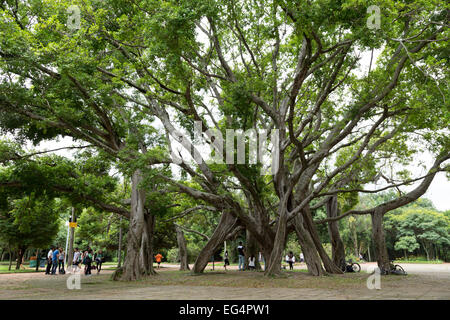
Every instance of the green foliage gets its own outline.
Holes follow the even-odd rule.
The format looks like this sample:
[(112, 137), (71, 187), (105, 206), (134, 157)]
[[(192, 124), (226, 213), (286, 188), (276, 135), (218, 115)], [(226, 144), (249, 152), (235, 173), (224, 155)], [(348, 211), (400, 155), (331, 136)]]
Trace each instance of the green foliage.
[(31, 194), (31, 195), (15, 199), (10, 198), (9, 206), (0, 209), (0, 239), (13, 249), (19, 249), (24, 250), (31, 247), (36, 248), (44, 248), (49, 246), (55, 238), (58, 232), (59, 224), (58, 218), (59, 210), (61, 209), (60, 202)]

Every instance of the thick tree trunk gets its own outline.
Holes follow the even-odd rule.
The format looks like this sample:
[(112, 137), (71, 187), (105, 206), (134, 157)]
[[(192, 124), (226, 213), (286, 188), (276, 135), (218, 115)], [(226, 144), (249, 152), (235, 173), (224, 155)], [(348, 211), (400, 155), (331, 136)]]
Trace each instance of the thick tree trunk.
[(123, 217), (121, 215), (120, 220), (119, 238), (118, 241), (118, 263), (117, 267), (120, 268), (121, 268), (122, 260), (122, 219)]
[(222, 215), (218, 225), (215, 230), (208, 242), (202, 250), (197, 258), (193, 267), (193, 273), (202, 273), (206, 267), (210, 258), (214, 253), (217, 249), (227, 238), (229, 234), (233, 229), (237, 227), (237, 220), (230, 212), (226, 211)]
[(11, 271), (12, 264), (13, 258), (13, 252), (10, 247), (8, 248), (9, 252), (9, 265), (8, 270)]
[(23, 258), (25, 253), (25, 250), (23, 248), (19, 248), (17, 254), (16, 270), (19, 270), (22, 263)]
[(373, 238), (375, 246), (375, 250), (378, 267), (388, 273), (390, 270), (390, 266), (389, 259), (385, 239), (384, 229), (382, 224), (383, 216), (381, 212), (376, 211), (371, 214), (372, 222), (372, 230)]
[[(143, 246), (142, 241), (147, 238), (143, 230), (147, 230), (144, 214), (145, 196), (145, 191), (139, 187), (142, 180), (142, 174), (140, 170), (136, 170), (132, 176), (131, 210), (130, 211), (130, 224), (127, 239), (127, 252), (124, 263), (123, 269), (118, 271), (122, 271), (122, 275), (118, 275), (121, 280), (128, 281), (141, 279), (147, 272), (141, 254), (144, 253), (140, 250)], [(113, 278), (117, 278), (115, 275)]]
[(321, 260), (309, 231), (305, 229), (303, 221), (303, 217), (300, 212), (294, 219), (294, 224), (299, 243), (301, 247), (309, 273), (315, 276), (320, 276), (326, 274), (326, 273), (322, 266)]
[(186, 244), (186, 240), (184, 234), (182, 230), (179, 226), (176, 226), (177, 241), (179, 250), (180, 266), (180, 270), (184, 271), (189, 270), (190, 270), (188, 260), (188, 253)]
[(38, 249), (36, 249), (36, 266), (35, 270), (36, 272), (39, 271), (40, 259), (40, 250)]
[(139, 260), (141, 265), (141, 269), (144, 270), (144, 275), (151, 275), (156, 274), (153, 267), (153, 233), (155, 221), (155, 217), (153, 215), (146, 213), (148, 214), (144, 214), (144, 228), (142, 234), (140, 251), (139, 252), (140, 256)]
[(283, 253), (285, 247), (287, 227), (287, 199), (280, 206), (278, 212), (278, 220), (276, 233), (272, 251), (271, 252), (269, 261), (266, 262), (265, 275), (267, 276), (281, 274), (281, 261)]
[(261, 265), (259, 259), (259, 247), (257, 242), (253, 235), (247, 230), (246, 231), (245, 261), (245, 269), (248, 270), (249, 259), (253, 254), (255, 258), (255, 269), (257, 270), (261, 270)]
[(310, 212), (309, 206), (307, 205), (302, 212), (304, 218), (304, 222), (305, 228), (309, 231), (318, 253), (322, 261), (326, 271), (329, 273), (338, 274), (342, 274), (343, 272), (341, 268), (332, 261), (326, 252), (321, 243), (320, 238)]
[[(332, 248), (332, 260), (335, 265), (339, 267), (345, 262), (345, 250), (343, 242), (341, 238), (338, 225), (338, 221), (330, 221), (328, 224), (328, 231)], [(338, 216), (338, 207), (337, 196), (332, 196), (326, 206), (327, 217), (332, 218)]]

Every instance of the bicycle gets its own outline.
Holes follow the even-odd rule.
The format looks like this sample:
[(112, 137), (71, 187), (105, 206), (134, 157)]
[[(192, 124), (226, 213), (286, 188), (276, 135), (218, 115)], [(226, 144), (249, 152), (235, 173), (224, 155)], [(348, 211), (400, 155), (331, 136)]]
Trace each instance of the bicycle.
[(381, 272), (381, 274), (387, 275), (388, 274), (392, 274), (407, 275), (407, 272), (399, 265), (394, 265), (393, 260), (390, 260), (389, 263), (389, 270), (387, 273), (382, 267)]
[(348, 263), (347, 261), (343, 261), (342, 271), (345, 273), (346, 272), (359, 272), (361, 271), (361, 267), (358, 263), (354, 262), (351, 261), (353, 260), (348, 260)]

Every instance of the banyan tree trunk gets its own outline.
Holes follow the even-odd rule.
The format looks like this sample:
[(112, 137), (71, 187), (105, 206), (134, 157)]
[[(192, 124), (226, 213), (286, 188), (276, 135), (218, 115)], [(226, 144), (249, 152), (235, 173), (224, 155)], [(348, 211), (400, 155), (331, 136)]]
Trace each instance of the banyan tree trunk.
[(140, 251), (143, 246), (143, 240), (148, 240), (148, 236), (145, 218), (144, 215), (145, 191), (139, 187), (142, 180), (142, 174), (140, 170), (136, 170), (132, 176), (132, 188), (131, 199), (130, 222), (127, 238), (127, 252), (124, 263), (120, 280), (128, 281), (141, 279), (145, 275), (148, 273), (147, 267), (142, 256), (141, 256), (144, 252)]
[(270, 256), (269, 261), (266, 261), (265, 276), (273, 275), (281, 274), (281, 262), (283, 251), (285, 246), (287, 229), (287, 201), (284, 201), (280, 206), (278, 213), (278, 220), (275, 238)]
[(188, 253), (187, 249), (186, 242), (183, 231), (182, 230), (179, 226), (176, 226), (177, 241), (179, 250), (180, 266), (180, 270), (184, 271), (189, 270), (190, 270), (188, 262)]
[[(330, 221), (328, 224), (328, 231), (332, 248), (332, 260), (334, 264), (340, 267), (345, 261), (345, 250), (343, 242), (340, 236), (338, 225), (338, 221)], [(326, 206), (326, 211), (329, 218), (338, 217), (338, 207), (337, 196), (332, 196)]]
[(317, 251), (313, 240), (308, 230), (304, 228), (303, 217), (300, 213), (294, 217), (294, 224), (299, 243), (301, 247), (309, 273), (315, 276), (320, 276), (326, 274), (325, 270), (323, 269), (320, 257)]
[(141, 245), (140, 252), (140, 259), (141, 267), (146, 275), (151, 275), (156, 274), (153, 267), (153, 233), (155, 222), (155, 216), (148, 214), (144, 214), (144, 219), (145, 223), (144, 228), (142, 235)]
[(248, 270), (249, 257), (254, 256), (255, 258), (255, 269), (257, 270), (261, 270), (261, 265), (259, 259), (259, 248), (258, 244), (256, 240), (251, 233), (247, 230), (246, 229), (246, 233), (245, 262), (245, 269)]
[(20, 269), (21, 263), (22, 265), (24, 255), (25, 253), (25, 249), (21, 248), (19, 248), (18, 251), (16, 265), (16, 270)]
[(390, 269), (389, 257), (388, 254), (385, 239), (385, 235), (382, 223), (383, 217), (382, 212), (375, 211), (375, 212), (371, 214), (372, 222), (372, 233), (375, 246), (375, 250), (378, 267), (388, 273), (389, 273)]
[(313, 241), (320, 257), (322, 261), (326, 271), (329, 273), (339, 274), (343, 273), (342, 269), (337, 266), (330, 258), (324, 249), (321, 243), (319, 235), (315, 226), (308, 206), (306, 206), (304, 210), (302, 210), (304, 221), (305, 229), (309, 230)]
[(236, 218), (232, 216), (231, 212), (225, 211), (222, 215), (218, 225), (215, 230), (213, 234), (205, 246), (201, 251), (194, 264), (193, 269), (193, 273), (202, 273), (206, 267), (209, 260), (218, 248), (227, 238), (227, 237), (232, 230), (237, 227), (238, 222)]

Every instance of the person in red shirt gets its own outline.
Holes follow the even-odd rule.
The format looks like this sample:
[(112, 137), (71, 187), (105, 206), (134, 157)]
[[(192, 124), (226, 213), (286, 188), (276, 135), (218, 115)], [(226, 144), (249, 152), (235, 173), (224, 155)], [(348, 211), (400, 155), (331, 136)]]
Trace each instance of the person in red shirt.
[(158, 269), (160, 268), (160, 264), (163, 257), (159, 252), (155, 257), (158, 267)]

